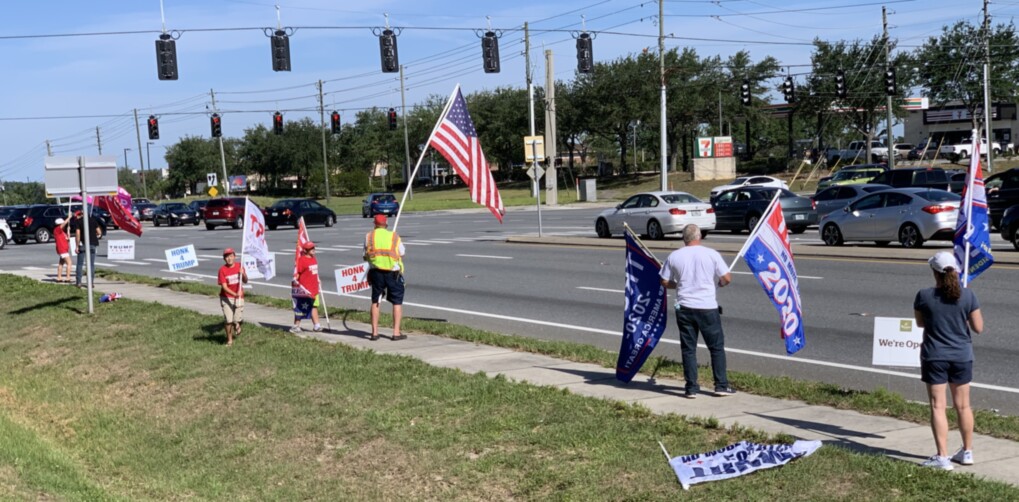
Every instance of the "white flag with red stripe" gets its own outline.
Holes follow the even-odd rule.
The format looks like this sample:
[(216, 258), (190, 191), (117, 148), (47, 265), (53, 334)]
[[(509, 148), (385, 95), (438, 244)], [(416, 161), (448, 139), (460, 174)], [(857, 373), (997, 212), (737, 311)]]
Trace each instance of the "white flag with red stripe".
[(458, 87), (444, 115), (440, 117), (439, 124), (433, 135), (429, 145), (437, 150), (451, 165), (470, 190), (470, 197), (473, 202), (487, 207), (501, 223), (505, 212), (502, 200), (492, 175), (490, 167), (485, 158), (476, 130), (468, 112), (465, 100)]

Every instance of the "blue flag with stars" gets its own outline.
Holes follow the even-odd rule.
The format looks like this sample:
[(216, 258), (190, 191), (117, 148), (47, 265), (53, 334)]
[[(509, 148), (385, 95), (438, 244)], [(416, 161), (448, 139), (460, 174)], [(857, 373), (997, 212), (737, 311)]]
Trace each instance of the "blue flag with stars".
[(988, 206), (986, 192), (980, 162), (980, 144), (974, 140), (974, 152), (968, 172), (953, 242), (955, 256), (964, 269), (960, 271), (965, 286), (994, 263), (991, 251)]
[(310, 319), (315, 300), (306, 289), (298, 285), (298, 286), (292, 288), (292, 301), (295, 320)]

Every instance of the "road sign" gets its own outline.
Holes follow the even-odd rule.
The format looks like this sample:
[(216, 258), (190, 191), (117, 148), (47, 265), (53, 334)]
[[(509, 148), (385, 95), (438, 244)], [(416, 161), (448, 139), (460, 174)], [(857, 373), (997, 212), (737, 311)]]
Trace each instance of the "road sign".
[(113, 195), (117, 193), (118, 186), (116, 157), (112, 156), (83, 156), (85, 188), (81, 186), (81, 176), (79, 172), (79, 157), (71, 156), (47, 156), (44, 161), (45, 170), (44, 176), (47, 195), (51, 197), (63, 197), (75, 195), (80, 195), (83, 190), (93, 195)]
[(544, 143), (544, 138), (541, 136), (525, 136), (524, 140), (525, 162), (529, 164), (535, 162), (535, 157), (539, 161), (545, 158)]
[(533, 165), (526, 170), (527, 175), (533, 180), (540, 180), (544, 174), (545, 170), (537, 165)]
[(216, 173), (208, 173), (207, 176), (207, 183), (209, 186), (213, 186), (218, 185), (218, 178)]
[(211, 186), (208, 190), (208, 194), (212, 197), (216, 197), (219, 193), (216, 187), (215, 186)]

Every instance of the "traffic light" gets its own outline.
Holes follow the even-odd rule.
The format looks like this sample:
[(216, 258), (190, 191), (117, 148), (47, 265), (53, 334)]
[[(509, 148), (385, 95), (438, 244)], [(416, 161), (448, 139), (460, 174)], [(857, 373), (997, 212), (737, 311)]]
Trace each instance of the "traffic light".
[(500, 61), (498, 43), (498, 39), (494, 31), (488, 31), (482, 38), (483, 61), (484, 73), (500, 73)]
[(399, 71), (399, 66), (397, 44), (397, 38), (394, 32), (389, 29), (385, 29), (379, 37), (381, 61), (383, 73), (395, 73)]
[(576, 43), (578, 68), (577, 69), (578, 73), (591, 73), (593, 66), (593, 57), (592, 53), (593, 45), (593, 40), (589, 34), (585, 32), (580, 34)]
[(217, 138), (222, 136), (221, 118), (217, 113), (213, 113), (210, 120), (211, 128), (211, 133), (212, 137)]
[(751, 88), (749, 79), (744, 79), (741, 85), (740, 92), (741, 102), (743, 106), (751, 106)]
[(273, 113), (273, 132), (277, 135), (283, 135), (283, 127), (284, 123), (282, 114), (278, 111)]
[(795, 101), (795, 86), (792, 77), (788, 76), (783, 83), (782, 88), (785, 100), (789, 103)]
[(277, 72), (282, 71), (291, 71), (290, 47), (289, 38), (284, 30), (275, 30), (274, 35), (270, 37), (271, 43), (272, 69)]
[(335, 135), (340, 134), (341, 130), (341, 117), (338, 111), (333, 111), (330, 116), (331, 124), (331, 133)]
[(394, 108), (389, 108), (388, 113), (388, 125), (390, 130), (397, 130), (397, 113)]
[(159, 138), (158, 119), (153, 115), (148, 116), (148, 136), (149, 140), (158, 140)]
[(889, 68), (884, 72), (885, 86), (885, 91), (887, 96), (893, 96), (897, 94), (897, 90), (896, 75), (894, 68)]
[(169, 34), (163, 32), (155, 42), (157, 58), (157, 71), (159, 80), (178, 80), (177, 58), (175, 42)]
[(836, 94), (837, 98), (841, 99), (845, 99), (847, 95), (847, 91), (845, 81), (845, 74), (842, 69), (838, 69), (835, 76), (835, 86)]

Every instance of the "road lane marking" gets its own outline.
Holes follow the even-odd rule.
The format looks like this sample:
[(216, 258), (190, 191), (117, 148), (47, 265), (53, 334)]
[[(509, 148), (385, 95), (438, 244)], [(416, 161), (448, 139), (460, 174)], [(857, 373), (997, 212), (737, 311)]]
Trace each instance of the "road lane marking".
[(144, 260), (149, 262), (162, 263), (167, 261), (164, 259), (146, 258)]
[(124, 260), (117, 260), (116, 263), (121, 264), (128, 264), (142, 266), (147, 266), (150, 264), (143, 262)]
[(589, 287), (577, 287), (577, 289), (593, 291), (607, 292), (623, 294), (626, 290), (620, 290), (603, 288)]
[(421, 242), (410, 242), (404, 241), (403, 243), (406, 245), (410, 245), (429, 246), (433, 244)]
[(201, 254), (203, 255), (196, 255), (201, 258), (212, 259), (219, 259), (223, 257), (222, 256), (210, 255)]
[(510, 260), (514, 257), (503, 256), (485, 255), (463, 254), (457, 254), (454, 256), (463, 257), (475, 258), (490, 259), (497, 259)]
[(96, 264), (97, 266), (112, 267), (117, 267), (118, 265), (110, 263), (102, 262), (98, 262), (97, 260)]
[[(600, 329), (534, 319), (446, 307), (407, 302), (403, 305), (427, 309), (469, 315), (572, 330), (605, 335), (621, 338), (623, 334), (618, 331)], [(797, 363), (820, 366), (907, 378), (913, 380), (917, 379), (918, 374), (909, 373), (803, 358), (726, 347), (726, 352), (779, 360), (789, 363)], [(1009, 387), (971, 382), (971, 387), (1004, 392), (1019, 394), (1019, 388)], [(323, 294), (341, 297), (347, 297), (370, 301), (370, 295), (341, 294), (323, 289)], [(253, 281), (248, 283), (290, 290), (292, 286)], [(218, 276), (213, 276), (187, 272), (173, 272), (175, 273), (218, 280)], [(680, 341), (669, 339), (662, 337), (659, 342), (679, 346)], [(697, 346), (706, 349), (704, 343)], [(167, 269), (163, 272), (172, 272)]]
[(453, 244), (453, 242), (452, 241), (444, 240), (434, 240), (431, 239), (427, 240), (419, 240), (418, 242), (432, 243), (439, 244)]

